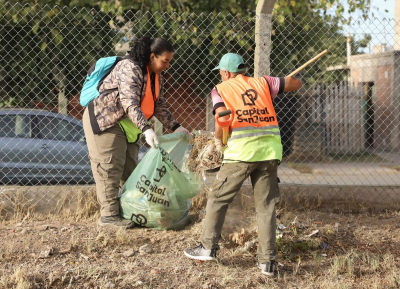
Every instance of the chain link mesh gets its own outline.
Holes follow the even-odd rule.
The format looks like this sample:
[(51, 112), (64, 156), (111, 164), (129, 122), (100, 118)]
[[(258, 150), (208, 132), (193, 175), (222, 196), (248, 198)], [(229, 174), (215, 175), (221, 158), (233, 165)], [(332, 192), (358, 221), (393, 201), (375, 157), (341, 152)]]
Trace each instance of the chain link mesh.
[[(125, 54), (131, 41), (145, 35), (167, 38), (172, 41), (176, 50), (173, 62), (167, 73), (166, 97), (169, 109), (181, 124), (190, 130), (215, 130), (210, 91), (220, 80), (219, 72), (211, 72), (223, 54), (233, 52), (242, 55), (248, 65), (246, 75), (254, 75), (255, 33), (256, 18), (227, 14), (127, 13), (117, 16), (94, 9), (9, 5), (1, 6), (0, 73), (0, 179), (2, 183), (0, 194), (1, 207), (9, 211), (21, 201), (31, 206), (57, 208), (61, 203), (77, 201), (93, 188), (93, 180), (81, 120), (84, 108), (79, 105), (79, 93), (88, 69), (100, 57)], [(340, 18), (329, 21), (313, 20), (298, 16), (284, 19), (277, 17), (272, 18), (270, 69), (272, 76), (285, 76), (324, 49), (329, 49), (329, 54), (297, 75), (305, 85), (299, 92), (279, 95), (274, 101), (281, 129), (284, 157), (279, 169), (281, 192), (290, 198), (295, 197), (323, 198), (329, 201), (363, 204), (367, 202), (398, 205), (400, 178), (400, 117), (399, 113), (400, 97), (398, 86), (400, 74), (400, 45), (395, 20), (356, 19), (349, 25), (342, 24)]]

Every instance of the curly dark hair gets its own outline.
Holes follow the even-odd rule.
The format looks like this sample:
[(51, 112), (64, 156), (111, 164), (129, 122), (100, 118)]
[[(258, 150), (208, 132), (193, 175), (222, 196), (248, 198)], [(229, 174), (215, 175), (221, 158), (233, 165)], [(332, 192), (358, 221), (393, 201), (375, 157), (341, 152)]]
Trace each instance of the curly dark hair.
[(133, 42), (131, 49), (128, 53), (133, 59), (135, 61), (139, 62), (141, 67), (144, 69), (149, 62), (151, 53), (153, 53), (157, 56), (159, 56), (165, 52), (174, 52), (173, 45), (167, 40), (163, 38), (152, 38), (148, 36), (143, 36), (143, 37)]

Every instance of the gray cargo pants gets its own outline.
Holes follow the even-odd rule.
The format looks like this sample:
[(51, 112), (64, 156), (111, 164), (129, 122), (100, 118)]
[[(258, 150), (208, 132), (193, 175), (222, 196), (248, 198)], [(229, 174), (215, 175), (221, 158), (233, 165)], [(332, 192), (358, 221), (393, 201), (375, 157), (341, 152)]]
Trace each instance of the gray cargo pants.
[(279, 201), (280, 197), (277, 179), (278, 160), (267, 161), (252, 163), (231, 163), (223, 164), (220, 170), (209, 194), (206, 209), (206, 214), (200, 241), (206, 249), (218, 248), (218, 243), (228, 207), (246, 179), (250, 176), (254, 191), (255, 205), (257, 215), (258, 235), (258, 259), (260, 263), (276, 259), (277, 253), (275, 248), (276, 234), (276, 223), (275, 204)]
[(119, 202), (118, 197), (119, 189), (129, 177), (138, 164), (138, 157), (139, 147), (138, 143), (128, 143), (126, 136), (121, 129), (118, 124), (98, 134), (94, 134), (90, 122), (88, 110), (86, 109), (83, 115), (83, 125), (85, 133), (93, 175), (96, 185), (96, 189), (97, 199), (101, 207), (101, 217), (119, 215)]

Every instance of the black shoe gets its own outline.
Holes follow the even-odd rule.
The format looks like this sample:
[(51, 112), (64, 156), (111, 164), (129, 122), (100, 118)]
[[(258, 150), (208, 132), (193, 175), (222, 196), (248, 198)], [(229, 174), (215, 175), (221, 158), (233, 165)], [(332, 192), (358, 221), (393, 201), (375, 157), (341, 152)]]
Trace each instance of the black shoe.
[(190, 248), (185, 250), (184, 253), (188, 258), (204, 261), (212, 261), (216, 260), (216, 253), (217, 249), (213, 249), (209, 250), (205, 248), (204, 247), (201, 243), (200, 245), (194, 248)]
[(111, 216), (103, 217), (102, 216), (98, 224), (100, 226), (105, 227), (124, 228), (126, 229), (131, 228), (136, 224), (130, 220), (125, 219), (118, 215), (115, 216)]
[(260, 270), (261, 268), (261, 273), (266, 275), (269, 276), (274, 276), (274, 272), (276, 271), (276, 261), (274, 260), (270, 261), (267, 261), (261, 264), (257, 262), (257, 266)]

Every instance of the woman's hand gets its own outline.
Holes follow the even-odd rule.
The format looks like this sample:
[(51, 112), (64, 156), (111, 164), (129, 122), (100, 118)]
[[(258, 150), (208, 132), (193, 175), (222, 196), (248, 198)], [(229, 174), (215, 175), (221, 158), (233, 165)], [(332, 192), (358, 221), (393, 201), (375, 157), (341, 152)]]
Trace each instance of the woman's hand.
[(153, 148), (156, 149), (155, 144), (159, 144), (159, 142), (156, 134), (152, 128), (148, 129), (143, 133), (145, 137), (146, 142)]

